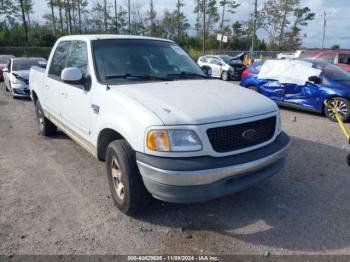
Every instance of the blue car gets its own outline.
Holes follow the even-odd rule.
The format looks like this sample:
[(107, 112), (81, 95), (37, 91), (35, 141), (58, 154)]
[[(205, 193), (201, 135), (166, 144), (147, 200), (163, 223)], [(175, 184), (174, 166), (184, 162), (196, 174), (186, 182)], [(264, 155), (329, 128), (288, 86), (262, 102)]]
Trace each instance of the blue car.
[(350, 120), (350, 74), (344, 70), (326, 62), (306, 59), (301, 61), (312, 64), (312, 68), (320, 70), (320, 74), (309, 77), (304, 84), (289, 82), (284, 82), (274, 79), (258, 79), (259, 72), (247, 75), (241, 82), (240, 85), (242, 86), (260, 93), (270, 98), (280, 105), (293, 108), (321, 113), (325, 114), (330, 120), (335, 121), (334, 113), (329, 109), (325, 108), (324, 103), (325, 99), (330, 99), (337, 109), (344, 122)]

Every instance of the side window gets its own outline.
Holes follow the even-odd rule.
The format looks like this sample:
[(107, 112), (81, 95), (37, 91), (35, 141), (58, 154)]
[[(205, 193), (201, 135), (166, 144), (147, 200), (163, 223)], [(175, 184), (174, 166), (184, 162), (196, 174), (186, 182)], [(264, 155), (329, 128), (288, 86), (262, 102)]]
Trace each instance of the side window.
[(341, 64), (345, 64), (350, 65), (350, 54), (339, 54), (339, 59), (338, 63)]
[(334, 64), (336, 54), (334, 53), (335, 54), (329, 53), (324, 53), (326, 54), (322, 54), (319, 58), (321, 60)]
[(217, 59), (213, 58), (212, 60), (211, 58), (211, 64), (217, 65), (221, 65), (221, 62)]
[(66, 67), (75, 67), (81, 70), (83, 76), (86, 76), (88, 69), (88, 59), (87, 46), (85, 42), (81, 41), (74, 41), (72, 44), (70, 54), (67, 61)]
[(56, 49), (52, 60), (51, 63), (49, 71), (49, 75), (57, 77), (60, 79), (62, 70), (64, 69), (66, 60), (69, 49), (70, 43), (72, 42), (66, 41), (59, 43)]

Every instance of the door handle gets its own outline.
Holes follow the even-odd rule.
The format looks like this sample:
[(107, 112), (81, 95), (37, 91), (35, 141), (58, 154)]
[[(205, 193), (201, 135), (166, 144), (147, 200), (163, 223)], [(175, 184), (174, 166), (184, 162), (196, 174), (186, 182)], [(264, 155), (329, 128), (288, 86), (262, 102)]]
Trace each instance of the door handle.
[(49, 85), (45, 85), (46, 90), (47, 89), (51, 89), (49, 87)]
[(69, 97), (68, 96), (68, 93), (62, 92), (61, 95), (65, 98)]

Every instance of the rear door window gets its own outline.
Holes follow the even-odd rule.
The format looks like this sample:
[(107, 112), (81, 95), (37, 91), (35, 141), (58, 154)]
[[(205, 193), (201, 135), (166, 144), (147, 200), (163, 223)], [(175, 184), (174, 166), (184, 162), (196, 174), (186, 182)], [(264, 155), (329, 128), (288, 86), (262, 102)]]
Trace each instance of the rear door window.
[(350, 54), (339, 54), (339, 56), (338, 63), (341, 64), (345, 64), (350, 65)]
[(56, 49), (53, 57), (51, 63), (48, 75), (56, 79), (61, 79), (61, 73), (65, 66), (68, 55), (69, 49), (71, 42), (69, 41), (64, 41), (59, 43)]
[(324, 53), (326, 54), (322, 54), (319, 58), (319, 59), (327, 62), (330, 63), (334, 64), (336, 55), (335, 53)]

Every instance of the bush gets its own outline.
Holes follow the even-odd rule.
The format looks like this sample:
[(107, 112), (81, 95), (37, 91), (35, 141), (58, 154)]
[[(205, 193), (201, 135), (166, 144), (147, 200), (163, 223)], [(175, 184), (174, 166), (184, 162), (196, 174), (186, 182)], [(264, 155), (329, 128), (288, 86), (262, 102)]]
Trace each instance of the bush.
[(0, 47), (0, 55), (5, 54), (9, 54), (17, 56), (15, 57), (20, 57), (24, 56), (29, 57), (42, 57), (47, 59), (51, 51), (51, 47)]

